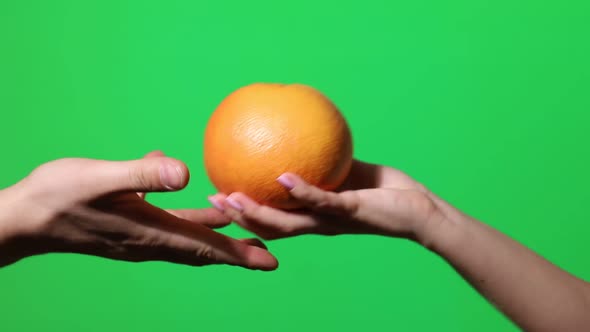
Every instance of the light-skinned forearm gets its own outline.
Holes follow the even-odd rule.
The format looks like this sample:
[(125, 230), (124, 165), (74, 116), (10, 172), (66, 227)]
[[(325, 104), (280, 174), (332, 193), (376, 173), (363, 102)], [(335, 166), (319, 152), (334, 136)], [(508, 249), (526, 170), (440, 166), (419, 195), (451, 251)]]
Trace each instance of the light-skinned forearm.
[(523, 330), (539, 332), (544, 331), (590, 331), (590, 284), (566, 272), (500, 232), (457, 211), (442, 201), (437, 201), (446, 216), (441, 220), (431, 223), (426, 245), (446, 260), (479, 292)]

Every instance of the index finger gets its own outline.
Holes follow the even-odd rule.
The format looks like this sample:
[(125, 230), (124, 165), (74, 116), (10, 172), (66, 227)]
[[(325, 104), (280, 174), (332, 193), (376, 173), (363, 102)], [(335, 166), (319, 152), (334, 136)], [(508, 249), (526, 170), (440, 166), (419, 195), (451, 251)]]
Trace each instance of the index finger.
[(276, 258), (266, 250), (247, 242), (237, 240), (216, 232), (198, 223), (177, 217), (163, 210), (147, 204), (143, 209), (135, 209), (131, 212), (124, 212), (121, 216), (135, 223), (134, 227), (137, 231), (136, 239), (127, 244), (129, 249), (134, 253), (130, 255), (141, 257), (142, 260), (160, 260), (196, 266), (212, 264), (226, 264), (240, 266), (251, 269), (268, 270), (275, 270), (278, 265)]
[(339, 193), (323, 190), (317, 187), (310, 185), (301, 178), (294, 174), (290, 173), (284, 173), (276, 180), (289, 191), (290, 195), (309, 208), (315, 211), (323, 213), (340, 215), (344, 214), (349, 215), (354, 214), (358, 210), (359, 200), (354, 191), (350, 191)]

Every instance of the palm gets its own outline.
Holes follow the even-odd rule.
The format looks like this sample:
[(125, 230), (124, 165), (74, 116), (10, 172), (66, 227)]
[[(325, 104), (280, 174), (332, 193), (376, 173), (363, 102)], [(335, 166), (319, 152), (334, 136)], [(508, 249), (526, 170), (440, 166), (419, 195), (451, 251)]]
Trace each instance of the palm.
[[(354, 160), (349, 176), (337, 193), (326, 192), (301, 182), (299, 188), (290, 193), (309, 207), (298, 211), (283, 211), (259, 205), (241, 193), (234, 193), (224, 202), (231, 202), (224, 205), (225, 213), (243, 227), (250, 230), (264, 238), (271, 239), (310, 233), (330, 235), (349, 233), (364, 233), (411, 237), (416, 220), (427, 220), (435, 210), (433, 202), (429, 199), (425, 188), (402, 172), (391, 168)], [(241, 211), (235, 208), (235, 201), (239, 201), (242, 207)], [(225, 195), (219, 195), (221, 200)]]
[(354, 192), (363, 208), (359, 209), (358, 213), (350, 218), (339, 218), (339, 223), (347, 233), (368, 233), (407, 237), (412, 237), (411, 232), (415, 220), (428, 220), (435, 211), (434, 204), (428, 197), (425, 187), (401, 171), (390, 167), (367, 163), (355, 160), (352, 166), (350, 175), (341, 189), (344, 192)]

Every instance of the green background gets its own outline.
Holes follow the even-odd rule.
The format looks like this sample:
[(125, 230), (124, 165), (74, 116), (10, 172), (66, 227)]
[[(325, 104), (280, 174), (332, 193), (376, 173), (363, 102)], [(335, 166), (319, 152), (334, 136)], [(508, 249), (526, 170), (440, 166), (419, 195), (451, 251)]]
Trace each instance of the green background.
[[(240, 86), (256, 81), (299, 82), (318, 87), (338, 104), (352, 126), (357, 158), (403, 169), (461, 209), (513, 237), (579, 277), (590, 278), (589, 205), (590, 169), (590, 3), (586, 1), (433, 1), (232, 1), (0, 1), (0, 138), (2, 145), (0, 188), (12, 185), (40, 163), (63, 157), (85, 157), (117, 160), (137, 158), (157, 148), (188, 163), (193, 177), (187, 189), (179, 193), (151, 195), (151, 201), (165, 207), (207, 207), (206, 195), (215, 192), (203, 169), (202, 140), (207, 119), (223, 97)], [(442, 259), (408, 241), (367, 236), (307, 236), (268, 243), (281, 262), (278, 272), (254, 272), (223, 266), (194, 268), (163, 263), (132, 264), (76, 255), (50, 255), (31, 258), (0, 270), (0, 331), (140, 331), (512, 331), (516, 328), (471, 289)], [(222, 231), (238, 237), (246, 234), (233, 226)]]

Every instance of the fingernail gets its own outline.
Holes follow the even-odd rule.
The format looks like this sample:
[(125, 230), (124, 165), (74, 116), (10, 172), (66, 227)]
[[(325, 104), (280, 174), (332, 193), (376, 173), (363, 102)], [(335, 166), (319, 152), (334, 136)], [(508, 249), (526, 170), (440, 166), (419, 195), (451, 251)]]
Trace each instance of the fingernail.
[(231, 197), (227, 197), (226, 200), (227, 203), (235, 209), (241, 212), (242, 210), (243, 212), (243, 206), (237, 201)]
[(294, 182), (285, 174), (283, 174), (277, 178), (277, 181), (282, 185), (289, 190), (292, 190), (295, 186)]
[(218, 210), (223, 212), (224, 210), (223, 205), (217, 200), (211, 196), (209, 196), (208, 199), (209, 202)]
[(165, 187), (171, 190), (180, 189), (183, 187), (183, 172), (180, 166), (175, 165), (171, 163), (163, 165), (160, 169), (160, 175), (162, 183)]

